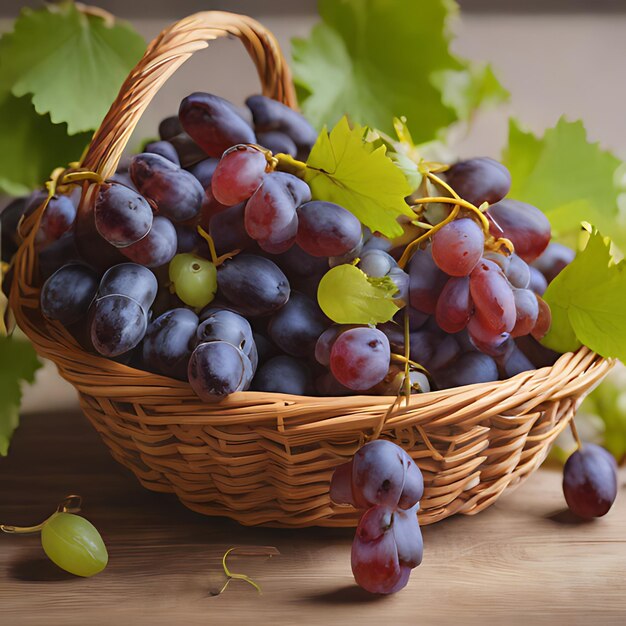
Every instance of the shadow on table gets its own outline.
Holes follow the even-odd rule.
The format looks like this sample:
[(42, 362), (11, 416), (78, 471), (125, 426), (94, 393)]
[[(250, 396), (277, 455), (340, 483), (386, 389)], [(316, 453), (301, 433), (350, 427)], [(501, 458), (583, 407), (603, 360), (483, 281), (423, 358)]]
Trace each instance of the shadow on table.
[(9, 572), (10, 577), (16, 580), (28, 582), (43, 582), (66, 581), (72, 579), (77, 579), (77, 577), (59, 568), (51, 561), (44, 557), (39, 557), (35, 558), (26, 558), (17, 560), (11, 564)]
[(567, 508), (563, 509), (560, 509), (551, 513), (546, 515), (545, 518), (546, 519), (561, 525), (583, 525), (593, 523), (594, 519), (586, 519), (579, 517)]
[(335, 605), (359, 603), (370, 603), (381, 602), (390, 597), (390, 596), (373, 594), (354, 584), (331, 590), (309, 594), (302, 596), (303, 600), (311, 601), (331, 605)]

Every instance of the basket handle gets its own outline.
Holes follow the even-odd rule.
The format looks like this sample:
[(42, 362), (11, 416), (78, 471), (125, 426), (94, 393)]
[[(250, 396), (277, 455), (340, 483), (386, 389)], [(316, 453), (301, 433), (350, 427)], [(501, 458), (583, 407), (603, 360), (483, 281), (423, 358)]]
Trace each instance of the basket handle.
[(194, 14), (169, 26), (150, 44), (143, 57), (129, 75), (99, 128), (96, 132), (81, 162), (81, 167), (97, 173), (103, 178), (108, 178), (115, 172), (123, 151), (142, 114), (165, 81), (195, 52), (208, 47), (209, 41), (228, 36), (236, 37), (242, 42), (256, 66), (264, 95), (274, 98), (293, 108), (297, 105), (289, 67), (274, 36), (258, 22), (250, 17), (221, 11), (208, 11)]

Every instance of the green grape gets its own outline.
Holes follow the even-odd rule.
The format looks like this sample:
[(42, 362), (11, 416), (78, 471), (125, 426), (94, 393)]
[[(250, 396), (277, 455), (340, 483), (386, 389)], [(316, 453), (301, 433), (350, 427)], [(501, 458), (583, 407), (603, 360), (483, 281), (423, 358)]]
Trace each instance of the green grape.
[(210, 261), (190, 253), (177, 254), (169, 263), (169, 277), (174, 286), (177, 296), (187, 305), (198, 308), (204, 307), (213, 300), (217, 289), (217, 273), (215, 265)]
[(78, 576), (89, 577), (99, 573), (105, 568), (108, 562), (108, 555), (106, 547), (98, 531), (87, 519), (74, 514), (61, 512), (53, 515), (44, 525), (41, 532), (41, 538), (42, 546), (47, 556), (60, 568)]

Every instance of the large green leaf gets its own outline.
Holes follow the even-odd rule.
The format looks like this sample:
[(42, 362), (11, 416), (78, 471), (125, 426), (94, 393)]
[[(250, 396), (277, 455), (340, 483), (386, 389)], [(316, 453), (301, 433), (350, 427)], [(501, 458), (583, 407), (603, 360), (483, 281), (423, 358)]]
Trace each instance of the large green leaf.
[(314, 198), (336, 203), (351, 211), (359, 220), (373, 231), (377, 231), (391, 238), (404, 232), (396, 217), (403, 215), (414, 218), (414, 214), (404, 199), (413, 190), (402, 170), (386, 155), (386, 147), (363, 140), (367, 129), (357, 126), (351, 128), (344, 116), (329, 134), (325, 127), (318, 137), (307, 161), (305, 180), (310, 186)]
[(99, 16), (82, 12), (72, 3), (67, 2), (37, 10), (24, 9), (15, 23), (13, 34), (5, 35), (6, 41), (0, 61), (0, 80), (10, 83), (13, 95), (17, 97), (31, 95), (36, 111), (41, 114), (49, 113), (53, 123), (67, 123), (68, 133), (73, 134), (97, 128), (127, 75), (145, 50), (145, 42), (131, 27), (122, 22), (109, 22)]
[(549, 286), (543, 297), (551, 308), (552, 316), (551, 329), (541, 342), (560, 353), (574, 350), (583, 344), (605, 357), (616, 357), (626, 361), (626, 262), (615, 263), (611, 255), (610, 242), (594, 230), (584, 250), (578, 253), (574, 261), (559, 273)]
[(615, 235), (615, 219), (618, 213), (617, 199), (619, 192), (615, 182), (615, 172), (622, 162), (610, 152), (601, 149), (598, 144), (588, 142), (583, 122), (568, 122), (562, 117), (554, 128), (549, 128), (541, 138), (521, 129), (515, 120), (510, 120), (508, 146), (503, 153), (503, 162), (510, 169), (512, 180), (511, 197), (535, 205), (546, 213), (557, 236), (579, 230), (581, 221), (589, 221), (603, 231)]
[(32, 383), (36, 371), (40, 366), (36, 353), (30, 342), (12, 337), (0, 337), (0, 455), (5, 456), (8, 451), (9, 443), (12, 435), (19, 422), (19, 408), (21, 400), (21, 386), (23, 382)]
[(473, 65), (451, 53), (449, 47), (448, 18), (457, 11), (453, 0), (430, 0), (426, 2), (410, 2), (403, 0), (320, 0), (318, 4), (322, 22), (314, 27), (308, 39), (293, 39), (292, 44), (294, 74), (304, 113), (317, 128), (334, 123), (344, 115), (349, 115), (350, 119), (391, 134), (393, 117), (406, 116), (414, 140), (418, 143), (432, 139), (438, 131), (458, 119), (467, 117), (474, 108), (482, 103), (502, 100), (506, 95), (488, 67)]
[(55, 167), (61, 166), (78, 159), (91, 137), (91, 133), (84, 133), (68, 136), (66, 124), (53, 124), (48, 115), (38, 115), (28, 97), (17, 98), (8, 92), (0, 92), (0, 190), (11, 195), (25, 195), (45, 181)]

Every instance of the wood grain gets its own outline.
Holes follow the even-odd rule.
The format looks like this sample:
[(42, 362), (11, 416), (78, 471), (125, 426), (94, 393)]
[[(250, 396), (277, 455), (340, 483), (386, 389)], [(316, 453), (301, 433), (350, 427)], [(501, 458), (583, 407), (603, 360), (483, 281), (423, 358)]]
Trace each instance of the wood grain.
[[(29, 524), (42, 520), (68, 492), (78, 492), (84, 497), (84, 513), (101, 531), (110, 551), (110, 564), (102, 574), (91, 579), (78, 579), (65, 574), (47, 561), (36, 536), (0, 536), (0, 624), (4, 626), (133, 624), (139, 626), (214, 624), (330, 625), (469, 624), (624, 624), (626, 620), (626, 498), (623, 474), (619, 501), (606, 518), (590, 523), (577, 523), (564, 512), (559, 472), (541, 470), (519, 489), (476, 517), (458, 517), (424, 528), (425, 559), (403, 592), (389, 598), (370, 597), (353, 584), (349, 563), (352, 531), (340, 529), (277, 530), (242, 527), (227, 520), (200, 516), (184, 508), (174, 496), (151, 493), (141, 488), (128, 472), (113, 462), (101, 441), (77, 411), (66, 414), (39, 414), (24, 419), (8, 458), (0, 460), (0, 522)], [(263, 586), (263, 596), (241, 581), (233, 581), (224, 595), (211, 596), (224, 582), (219, 559), (229, 546), (277, 546), (281, 555), (271, 558), (232, 555), (231, 570), (247, 573)]]

